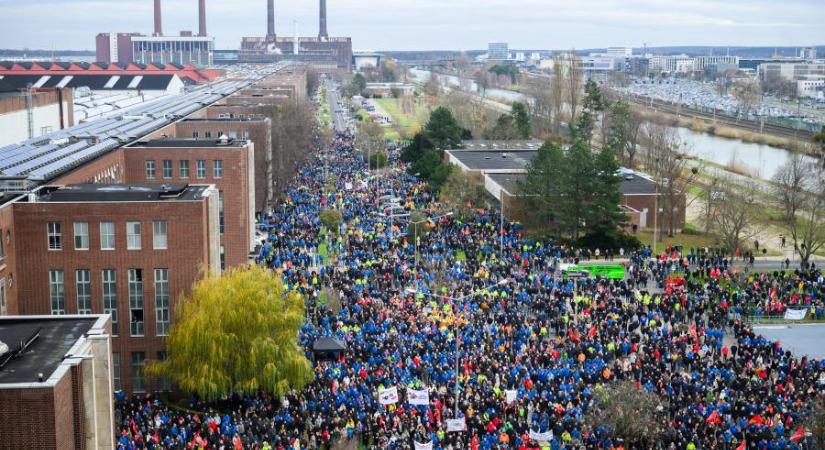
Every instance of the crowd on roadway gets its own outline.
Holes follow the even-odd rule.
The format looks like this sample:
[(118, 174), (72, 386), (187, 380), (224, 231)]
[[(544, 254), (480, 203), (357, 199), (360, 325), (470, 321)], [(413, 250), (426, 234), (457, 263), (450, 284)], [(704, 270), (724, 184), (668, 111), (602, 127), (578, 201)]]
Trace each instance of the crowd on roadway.
[[(817, 267), (781, 273), (745, 274), (733, 261), (704, 254), (683, 255), (675, 248), (653, 256), (649, 248), (623, 253), (628, 276), (622, 281), (597, 278), (569, 279), (558, 270), (562, 263), (575, 261), (580, 252), (527, 238), (517, 224), (501, 222), (495, 211), (480, 211), (468, 217), (445, 214), (421, 180), (406, 172), (391, 150), (390, 167), (369, 173), (350, 135), (338, 135), (331, 147), (313, 155), (286, 190), (283, 203), (262, 214), (260, 222), (267, 234), (257, 261), (277, 271), (290, 288), (305, 294), (308, 315), (299, 337), (313, 363), (315, 380), (302, 390), (278, 399), (264, 394), (233, 398), (208, 406), (192, 401), (192, 412), (173, 409), (151, 396), (133, 396), (117, 401), (117, 448), (328, 449), (332, 443), (353, 439), (372, 449), (557, 449), (632, 449), (606, 427), (590, 427), (584, 419), (596, 392), (613, 383), (627, 382), (668, 399), (667, 426), (656, 448), (679, 449), (805, 449), (798, 432), (825, 372), (824, 362), (796, 356), (755, 333), (744, 318), (755, 309), (767, 314), (791, 306), (810, 308), (822, 317), (824, 278)], [(323, 358), (312, 354), (312, 343), (320, 336), (336, 336), (348, 345), (344, 352)], [(397, 202), (406, 212), (417, 210), (435, 219), (422, 231), (412, 227), (387, 202)], [(324, 229), (318, 214), (328, 207), (342, 212), (342, 225), (336, 230)], [(462, 431), (447, 431), (447, 422), (463, 418)], [(413, 392), (427, 392), (423, 403), (410, 404)]]

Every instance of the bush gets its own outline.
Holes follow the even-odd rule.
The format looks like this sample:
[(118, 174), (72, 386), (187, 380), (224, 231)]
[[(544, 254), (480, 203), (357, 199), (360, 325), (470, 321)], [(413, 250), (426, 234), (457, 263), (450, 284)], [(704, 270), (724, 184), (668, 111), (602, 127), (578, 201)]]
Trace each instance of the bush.
[(387, 164), (388, 158), (386, 153), (382, 152), (375, 152), (370, 154), (369, 159), (369, 163), (370, 169), (379, 169), (385, 167)]
[(342, 220), (342, 215), (339, 211), (332, 209), (325, 209), (319, 213), (319, 219), (324, 226), (329, 230), (337, 230)]
[(588, 234), (579, 239), (575, 244), (578, 248), (595, 249), (599, 249), (603, 251), (607, 249), (614, 249), (612, 250), (624, 249), (627, 253), (641, 248), (642, 244), (637, 237), (619, 231), (611, 232), (596, 231)]
[(686, 235), (699, 235), (702, 233), (701, 232), (696, 226), (692, 224), (686, 223), (683, 228), (682, 233)]

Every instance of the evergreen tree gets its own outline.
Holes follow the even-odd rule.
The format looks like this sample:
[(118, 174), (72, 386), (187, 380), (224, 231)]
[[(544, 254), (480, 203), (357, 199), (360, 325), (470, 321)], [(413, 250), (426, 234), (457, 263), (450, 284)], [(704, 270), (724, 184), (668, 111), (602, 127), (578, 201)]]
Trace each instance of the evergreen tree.
[(531, 130), (530, 119), (525, 104), (518, 102), (514, 102), (512, 105), (512, 110), (511, 115), (514, 119), (515, 125), (522, 139), (529, 139), (531, 135)]
[(442, 150), (456, 148), (460, 147), (464, 130), (457, 122), (449, 109), (440, 106), (433, 110), (424, 128), (423, 132), (435, 149)]
[(525, 201), (530, 212), (528, 219), (532, 225), (539, 227), (558, 227), (557, 218), (559, 214), (559, 208), (564, 199), (565, 192), (563, 188), (566, 181), (565, 167), (566, 159), (564, 151), (558, 144), (546, 142), (539, 149), (537, 155), (528, 166), (526, 177), (519, 184), (519, 189), (525, 196)]

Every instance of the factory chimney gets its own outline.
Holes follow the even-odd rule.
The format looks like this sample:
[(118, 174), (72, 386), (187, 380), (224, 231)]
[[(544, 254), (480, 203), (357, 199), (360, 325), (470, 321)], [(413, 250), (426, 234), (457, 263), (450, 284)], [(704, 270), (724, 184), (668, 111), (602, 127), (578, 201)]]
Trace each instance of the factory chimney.
[(205, 0), (199, 0), (199, 36), (203, 37), (207, 37), (206, 22), (206, 11)]
[(268, 0), (267, 23), (267, 42), (274, 42), (276, 37), (275, 30), (275, 13), (274, 0)]
[(154, 32), (153, 36), (162, 36), (162, 25), (161, 4), (161, 0), (154, 0)]
[(328, 39), (327, 26), (326, 0), (320, 0), (320, 6), (319, 29), (319, 40), (324, 40)]

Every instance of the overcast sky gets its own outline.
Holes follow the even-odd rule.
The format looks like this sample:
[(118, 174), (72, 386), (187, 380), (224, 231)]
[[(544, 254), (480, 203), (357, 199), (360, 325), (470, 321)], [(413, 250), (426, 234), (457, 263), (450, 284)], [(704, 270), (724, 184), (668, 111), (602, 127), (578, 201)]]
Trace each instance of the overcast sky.
[[(779, 46), (825, 45), (825, 0), (328, 0), (328, 29), (331, 36), (352, 36), (355, 50), (482, 49), (491, 41), (502, 40), (510, 43), (511, 48), (552, 49), (587, 48), (625, 45), (639, 47), (646, 41), (652, 46), (681, 45)], [(152, 0), (0, 0), (0, 48), (73, 49), (94, 49), (94, 35), (107, 31), (133, 31), (152, 34)], [(216, 38), (217, 49), (238, 48), (241, 36), (265, 35), (266, 0), (207, 0), (207, 23), (209, 34)], [(276, 0), (276, 30), (279, 35), (293, 36), (293, 21), (297, 19), (299, 35), (315, 35), (318, 31), (318, 0)], [(163, 0), (165, 34), (176, 34), (181, 30), (197, 30), (197, 0)]]

